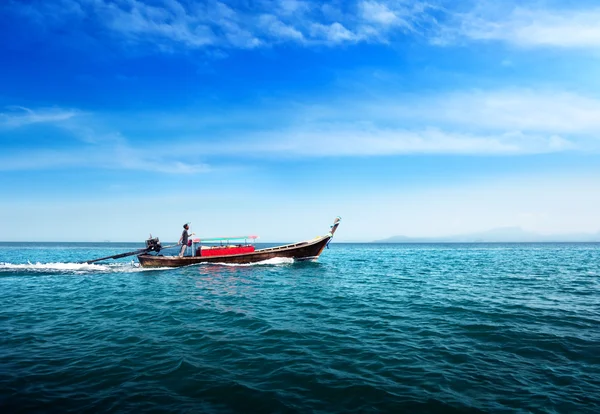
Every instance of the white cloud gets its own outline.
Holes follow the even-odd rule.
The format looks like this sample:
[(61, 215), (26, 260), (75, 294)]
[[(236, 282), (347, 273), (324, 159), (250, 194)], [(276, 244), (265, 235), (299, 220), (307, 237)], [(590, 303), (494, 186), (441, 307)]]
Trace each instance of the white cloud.
[(373, 1), (362, 1), (359, 5), (363, 18), (371, 22), (384, 25), (391, 25), (397, 23), (399, 19), (397, 15), (392, 11), (384, 4)]
[(204, 144), (196, 148), (188, 146), (190, 151), (201, 151), (205, 156), (220, 155), (267, 158), (328, 157), (360, 157), (416, 154), (508, 155), (533, 154), (559, 152), (575, 148), (575, 144), (563, 137), (556, 135), (528, 134), (516, 133), (478, 134), (461, 133), (429, 127), (410, 130), (399, 128), (371, 128), (367, 129), (351, 124), (341, 125), (294, 127), (274, 133), (269, 132), (245, 137), (244, 141), (232, 141), (216, 145)]
[(461, 14), (456, 14), (438, 40), (444, 43), (452, 43), (461, 38), (482, 41), (496, 40), (506, 42), (519, 47), (591, 48), (596, 49), (600, 48), (600, 8), (580, 9), (530, 9), (522, 7), (517, 7), (509, 11), (491, 13), (485, 9), (481, 9)]
[(393, 101), (367, 105), (364, 110), (367, 116), (409, 119), (431, 122), (441, 125), (450, 125), (470, 129), (500, 130), (509, 131), (528, 131), (541, 133), (562, 134), (600, 134), (600, 98), (596, 98), (563, 91), (516, 89), (507, 90), (471, 91), (415, 96), (399, 96)]
[[(7, 149), (0, 155), (0, 171), (38, 170), (53, 169), (93, 168), (151, 171), (173, 174), (191, 174), (212, 171), (208, 164), (193, 161), (193, 157), (183, 151), (179, 154), (164, 154), (158, 147), (143, 148), (133, 148), (119, 132), (105, 132), (101, 122), (92, 114), (84, 114), (75, 110), (49, 109), (31, 109), (12, 105), (10, 113), (0, 113), (0, 127), (14, 129), (33, 124), (51, 124), (68, 133), (68, 139), (63, 136), (49, 140), (49, 148), (39, 143), (35, 148)], [(70, 144), (63, 148), (54, 148), (54, 144), (66, 138)]]
[(133, 147), (124, 141), (120, 143), (109, 147), (102, 148), (97, 163), (100, 168), (135, 170), (158, 172), (170, 174), (190, 174), (203, 173), (211, 171), (211, 167), (207, 164), (181, 160), (193, 158), (193, 154), (183, 153), (187, 155), (181, 156), (183, 152), (179, 154), (170, 155), (153, 146), (146, 148)]
[(344, 27), (343, 25), (338, 22), (335, 22), (329, 25), (325, 25), (318, 23), (313, 24), (311, 29), (311, 33), (313, 37), (324, 38), (328, 43), (337, 44), (335, 43), (351, 42), (356, 41), (360, 39), (357, 35), (352, 32)]
[[(251, 111), (242, 116), (238, 114), (227, 119), (241, 125), (261, 117), (281, 120), (271, 131), (268, 125), (258, 132), (256, 124), (248, 123), (247, 133), (242, 137), (232, 137), (216, 144), (209, 142), (197, 147), (205, 156), (226, 155), (242, 157), (284, 157), (375, 156), (434, 153), (442, 154), (499, 155), (531, 154), (572, 151), (595, 152), (600, 151), (600, 99), (563, 91), (506, 89), (485, 91), (463, 91), (425, 95), (397, 94), (392, 100), (387, 92), (381, 97), (341, 97), (337, 100), (293, 106), (289, 110), (261, 108), (259, 112)], [(220, 129), (219, 123), (212, 120), (212, 127)], [(197, 137), (189, 136), (185, 141), (196, 141)], [(184, 118), (179, 123), (189, 124)]]
[(98, 13), (98, 17), (109, 27), (115, 31), (129, 36), (136, 41), (150, 40), (147, 36), (151, 35), (161, 39), (165, 39), (191, 47), (201, 47), (215, 43), (216, 39), (209, 26), (200, 22), (195, 22), (186, 12), (182, 5), (173, 0), (169, 2), (169, 7), (160, 7), (150, 6), (135, 0), (128, 0), (129, 8), (125, 9), (114, 3), (106, 3), (102, 0), (98, 0), (93, 3), (94, 7), (94, 12)]
[(0, 156), (0, 171), (54, 170), (78, 168), (79, 169), (105, 169), (147, 171), (170, 174), (188, 174), (205, 173), (213, 170), (208, 164), (200, 163), (185, 162), (169, 157), (164, 157), (157, 151), (153, 154), (149, 154), (145, 151), (121, 145), (91, 145), (87, 146), (75, 146), (69, 149), (45, 149), (41, 148), (18, 152), (12, 152)]
[(31, 149), (6, 151), (0, 155), (0, 171), (55, 170), (76, 168), (81, 169), (104, 169), (148, 171), (171, 174), (192, 174), (209, 172), (213, 169), (207, 164), (182, 161), (182, 158), (191, 158), (187, 156), (175, 156), (171, 153), (164, 155), (156, 146), (144, 149), (132, 147), (122, 143), (96, 143), (88, 145), (80, 145), (73, 143), (69, 148), (57, 149), (44, 148), (43, 144)]
[(79, 113), (74, 110), (55, 108), (43, 108), (34, 110), (20, 106), (8, 106), (4, 112), (0, 112), (0, 126), (14, 128), (26, 125), (40, 123), (59, 123), (71, 119)]
[(123, 140), (119, 142), (104, 142), (90, 145), (76, 146), (63, 150), (45, 150), (41, 148), (24, 152), (11, 152), (0, 157), (0, 171), (84, 168), (90, 168), (152, 171), (173, 174), (192, 174), (209, 172), (215, 169), (207, 164), (190, 161), (197, 158), (226, 157), (242, 158), (244, 163), (259, 158), (362, 157), (418, 154), (514, 155), (559, 152), (573, 148), (574, 144), (562, 137), (514, 133), (480, 134), (466, 134), (434, 128), (422, 128), (411, 130), (396, 128), (366, 128), (349, 123), (340, 125), (318, 125), (296, 126), (283, 130), (247, 134), (242, 137), (195, 144), (199, 139), (184, 138), (171, 141), (167, 148), (161, 143), (144, 143), (143, 147), (134, 148)]
[(275, 38), (286, 39), (293, 39), (299, 41), (303, 41), (304, 37), (302, 33), (293, 27), (285, 24), (275, 16), (271, 15), (263, 15), (260, 19), (266, 31)]
[(543, 3), (494, 2), (483, 0), (462, 4), (444, 0), (437, 2), (418, 0), (357, 0), (350, 2), (320, 4), (314, 1), (286, 0), (256, 2), (250, 7), (233, 6), (217, 0), (189, 3), (178, 0), (164, 0), (148, 4), (141, 0), (60, 0), (60, 3), (42, 2), (31, 4), (11, 3), (11, 7), (40, 25), (81, 27), (68, 19), (81, 23), (90, 19), (97, 21), (126, 41), (155, 46), (162, 50), (216, 48), (249, 48), (264, 47), (284, 42), (294, 42), (307, 46), (322, 44), (333, 46), (346, 43), (367, 42), (390, 43), (407, 33), (424, 37), (433, 44), (451, 45), (468, 41), (499, 41), (520, 47), (546, 47), (600, 49), (600, 8), (581, 5), (556, 8), (543, 7)]
[[(217, 141), (204, 142), (201, 135), (185, 134), (164, 151), (173, 151), (173, 155), (185, 150), (206, 157), (222, 156), (279, 158), (283, 157), (378, 156), (406, 154), (451, 154), (496, 155), (533, 154), (572, 151), (600, 151), (600, 98), (560, 91), (508, 89), (484, 91), (462, 91), (424, 95), (396, 95), (391, 100), (388, 93), (379, 98), (341, 97), (337, 100), (304, 104), (282, 105), (228, 114), (227, 118), (197, 120), (194, 114), (183, 115), (164, 124), (165, 135), (174, 136), (171, 125), (185, 125), (188, 131), (193, 131), (195, 123), (209, 124), (211, 129), (216, 130), (234, 125), (247, 131), (244, 135), (224, 136)], [(280, 120), (275, 125), (254, 122), (260, 118)], [(193, 142), (200, 142), (195, 148)]]
[(286, 16), (296, 14), (296, 15), (305, 13), (311, 9), (311, 5), (307, 1), (293, 0), (279, 0), (278, 4), (279, 10), (281, 15)]
[[(369, 156), (418, 153), (471, 154), (494, 154), (501, 155), (542, 153), (572, 151), (596, 152), (600, 151), (600, 98), (561, 91), (517, 89), (482, 91), (463, 91), (425, 95), (396, 94), (392, 100), (387, 93), (381, 99), (371, 98), (366, 101), (359, 97), (343, 97), (339, 100), (293, 108), (294, 117), (285, 128), (279, 127), (276, 133), (253, 134), (248, 147), (237, 143), (231, 146), (248, 153), (278, 154), (292, 154), (296, 156)], [(230, 151), (225, 145), (213, 151)]]
[[(600, 151), (600, 99), (559, 91), (513, 90), (491, 91), (466, 91), (420, 96), (398, 95), (392, 100), (388, 98), (367, 101), (345, 97), (337, 101), (290, 106), (275, 103), (272, 108), (260, 108), (229, 113), (226, 118), (200, 118), (193, 112), (168, 116), (156, 114), (117, 116), (105, 119), (100, 115), (89, 114), (85, 117), (69, 119), (69, 113), (41, 119), (65, 119), (59, 125), (84, 143), (65, 152), (39, 151), (25, 154), (5, 154), (0, 161), (2, 170), (81, 167), (158, 171), (179, 174), (213, 171), (205, 160), (235, 159), (250, 165), (255, 158), (359, 157), (422, 154), (510, 155), (552, 153), (569, 151), (596, 152)], [(163, 133), (170, 141), (167, 147), (160, 140), (146, 141), (134, 150), (128, 139), (113, 129), (121, 126), (134, 136), (145, 134), (131, 125), (129, 119), (152, 129), (154, 137)], [(219, 139), (206, 140), (202, 133), (207, 127), (218, 134)], [(14, 127), (38, 119), (25, 112), (32, 120), (11, 120)], [(222, 132), (233, 127), (246, 133), (231, 135)], [(262, 118), (280, 120), (276, 125), (255, 121)]]
[[(176, 0), (164, 0), (148, 4), (141, 0), (123, 0), (116, 2), (105, 0), (61, 0), (60, 5), (46, 4), (23, 5), (16, 3), (12, 6), (39, 24), (80, 27), (86, 19), (93, 19), (127, 42), (154, 46), (162, 50), (172, 51), (183, 48), (199, 49), (206, 48), (249, 48), (264, 47), (283, 42), (295, 42), (307, 46), (323, 44), (330, 45), (367, 41), (387, 43), (397, 28), (402, 33), (408, 29), (413, 31), (431, 19), (427, 12), (431, 7), (428, 3), (420, 1), (411, 2), (377, 1), (372, 0), (352, 2), (344, 6), (333, 4), (320, 5), (314, 1), (281, 0), (270, 2), (258, 2), (249, 7), (232, 6), (216, 0), (187, 3)], [(46, 15), (52, 16), (51, 20), (43, 19)]]
[(123, 3), (114, 3), (103, 0), (87, 0), (91, 6), (90, 12), (96, 14), (99, 20), (115, 32), (134, 42), (158, 44), (161, 48), (169, 50), (182, 47), (193, 48), (217, 47), (250, 49), (268, 44), (281, 39), (301, 39), (296, 30), (275, 18), (265, 22), (262, 18), (263, 13), (251, 13), (243, 12), (218, 1), (212, 1), (201, 3), (184, 4), (176, 0), (168, 0), (153, 6), (144, 3), (138, 0), (128, 0)]

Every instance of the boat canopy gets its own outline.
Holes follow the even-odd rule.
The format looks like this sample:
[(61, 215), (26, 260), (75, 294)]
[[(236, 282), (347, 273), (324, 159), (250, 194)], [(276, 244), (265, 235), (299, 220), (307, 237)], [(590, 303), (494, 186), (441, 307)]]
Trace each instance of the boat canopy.
[(203, 238), (194, 238), (193, 241), (194, 243), (211, 242), (222, 242), (226, 241), (245, 240), (255, 240), (260, 237), (259, 236), (253, 235), (250, 235), (246, 236), (235, 236), (225, 237)]

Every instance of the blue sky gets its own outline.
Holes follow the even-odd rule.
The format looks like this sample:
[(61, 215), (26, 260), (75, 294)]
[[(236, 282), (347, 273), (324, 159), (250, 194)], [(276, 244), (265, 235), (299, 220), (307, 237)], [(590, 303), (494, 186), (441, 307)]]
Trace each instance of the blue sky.
[(337, 214), (343, 218), (338, 241), (368, 241), (395, 235), (440, 236), (514, 225), (542, 233), (596, 232), (600, 230), (600, 22), (600, 4), (593, 1), (339, 1), (259, 0), (255, 1), (123, 0), (4, 0), (0, 7), (0, 240), (139, 241), (151, 232), (165, 240), (177, 240), (182, 222), (193, 221), (192, 230), (203, 237), (245, 233), (259, 234), (262, 241), (293, 241), (323, 234)]

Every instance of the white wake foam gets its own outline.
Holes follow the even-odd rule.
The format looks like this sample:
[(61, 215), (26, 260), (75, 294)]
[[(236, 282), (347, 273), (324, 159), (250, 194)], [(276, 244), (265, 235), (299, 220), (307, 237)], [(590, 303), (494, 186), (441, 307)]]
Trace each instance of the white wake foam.
[(234, 263), (221, 263), (217, 262), (207, 263), (200, 263), (203, 265), (218, 265), (236, 267), (258, 266), (265, 265), (285, 265), (294, 263), (294, 258), (288, 258), (282, 257), (284, 258), (273, 258), (262, 261), (251, 263), (238, 264)]
[(38, 272), (71, 272), (80, 273), (87, 272), (91, 273), (104, 272), (127, 272), (140, 271), (139, 264), (135, 266), (130, 263), (98, 264), (74, 263), (65, 263), (61, 262), (47, 263), (36, 262), (38, 263), (17, 264), (0, 262), (0, 271), (6, 270), (4, 271), (16, 270)]
[[(0, 262), (0, 272), (5, 271), (45, 272), (52, 272), (85, 273), (105, 273), (155, 271), (158, 270), (172, 270), (172, 268), (142, 268), (137, 262), (102, 264), (70, 263), (59, 262), (47, 263), (38, 263), (17, 264)], [(294, 258), (274, 258), (253, 263), (242, 264), (228, 263), (199, 263), (204, 266), (217, 265), (235, 267), (262, 266), (277, 266), (288, 265), (294, 263)]]

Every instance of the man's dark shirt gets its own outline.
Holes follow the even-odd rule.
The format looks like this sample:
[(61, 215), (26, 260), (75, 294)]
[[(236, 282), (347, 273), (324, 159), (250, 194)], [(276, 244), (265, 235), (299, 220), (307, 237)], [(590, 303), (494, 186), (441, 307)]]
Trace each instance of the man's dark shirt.
[(187, 245), (189, 236), (188, 233), (188, 231), (184, 229), (182, 235), (182, 243), (183, 245)]

